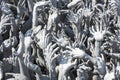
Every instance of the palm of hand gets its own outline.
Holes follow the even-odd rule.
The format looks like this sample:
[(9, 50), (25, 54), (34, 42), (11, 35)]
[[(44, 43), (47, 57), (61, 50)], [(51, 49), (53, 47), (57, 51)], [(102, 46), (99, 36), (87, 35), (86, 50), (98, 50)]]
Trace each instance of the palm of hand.
[(89, 11), (91, 10), (86, 8), (83, 12), (84, 12), (84, 16), (86, 17), (90, 17), (92, 13), (93, 12)]
[(74, 57), (84, 58), (86, 55), (86, 53), (82, 50), (78, 48), (74, 48), (76, 49), (70, 49), (72, 50), (71, 53), (73, 56)]
[(103, 40), (104, 36), (104, 34), (100, 32), (96, 32), (92, 35), (94, 35), (95, 40), (99, 41)]
[(96, 26), (92, 26), (90, 29), (90, 33), (92, 34), (96, 41), (102, 41), (104, 37), (105, 33), (106, 35), (107, 29), (106, 27), (103, 27), (102, 22), (100, 22), (100, 26), (98, 22), (96, 22)]

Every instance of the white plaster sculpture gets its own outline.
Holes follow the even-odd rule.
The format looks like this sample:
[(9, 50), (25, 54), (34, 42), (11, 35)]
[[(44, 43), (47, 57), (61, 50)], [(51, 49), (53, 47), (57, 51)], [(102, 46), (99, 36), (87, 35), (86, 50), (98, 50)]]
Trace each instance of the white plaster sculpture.
[(0, 80), (120, 80), (120, 22), (120, 0), (0, 0)]

